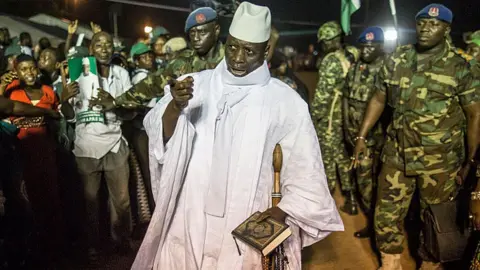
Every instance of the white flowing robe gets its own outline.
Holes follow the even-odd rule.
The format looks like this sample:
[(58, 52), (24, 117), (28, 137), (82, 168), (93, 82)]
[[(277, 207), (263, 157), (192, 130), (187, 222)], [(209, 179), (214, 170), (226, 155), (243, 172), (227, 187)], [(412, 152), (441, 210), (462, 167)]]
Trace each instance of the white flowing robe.
[[(217, 217), (205, 213), (206, 196), (209, 186), (211, 168), (215, 169), (216, 164), (211, 164), (218, 104), (226, 87), (237, 87), (224, 82), (224, 77), (234, 77), (227, 71), (225, 60), (215, 69), (189, 75), (194, 78), (194, 96), (179, 117), (174, 134), (164, 147), (162, 116), (172, 98), (167, 86), (166, 95), (145, 118), (144, 123), (149, 139), (150, 166), (153, 191), (156, 201), (156, 208), (144, 240), (132, 268), (137, 270), (154, 269), (261, 269), (261, 255), (238, 240), (241, 256), (231, 235), (231, 231), (256, 211), (263, 211), (271, 207), (271, 194), (273, 187), (273, 152), (276, 144), (280, 144), (283, 151), (283, 166), (281, 172), (281, 191), (283, 196), (278, 206), (288, 215), (286, 222), (291, 227), (293, 235), (284, 242), (290, 269), (301, 269), (301, 249), (326, 237), (331, 231), (343, 231), (343, 223), (328, 189), (318, 140), (306, 104), (297, 93), (279, 80), (271, 78), (266, 63), (254, 72), (266, 83), (254, 88), (237, 104), (230, 109), (234, 119), (230, 150), (227, 191), (224, 217)], [(253, 79), (247, 75), (244, 80)]]

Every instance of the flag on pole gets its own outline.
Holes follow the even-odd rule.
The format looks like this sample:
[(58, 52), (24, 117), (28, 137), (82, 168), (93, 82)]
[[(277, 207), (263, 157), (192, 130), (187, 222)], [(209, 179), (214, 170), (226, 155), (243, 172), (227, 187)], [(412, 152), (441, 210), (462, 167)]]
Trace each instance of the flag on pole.
[(355, 12), (360, 8), (361, 4), (360, 0), (342, 0), (341, 9), (341, 25), (344, 32), (347, 35), (351, 33), (351, 29), (350, 25), (351, 15)]

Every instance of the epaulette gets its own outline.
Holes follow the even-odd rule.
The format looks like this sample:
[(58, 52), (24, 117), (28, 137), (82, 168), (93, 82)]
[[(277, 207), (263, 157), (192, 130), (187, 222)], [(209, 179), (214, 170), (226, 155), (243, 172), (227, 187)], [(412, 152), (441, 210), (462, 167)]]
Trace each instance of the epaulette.
[(454, 53), (463, 58), (466, 62), (470, 63), (474, 58), (474, 57), (468, 54), (463, 50), (459, 48), (455, 48), (453, 49)]

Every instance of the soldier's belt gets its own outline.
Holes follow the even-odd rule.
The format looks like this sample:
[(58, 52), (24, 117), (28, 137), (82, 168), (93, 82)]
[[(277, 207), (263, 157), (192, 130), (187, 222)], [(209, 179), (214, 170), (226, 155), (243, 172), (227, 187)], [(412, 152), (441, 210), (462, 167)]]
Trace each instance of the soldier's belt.
[(106, 124), (105, 123), (105, 117), (103, 112), (91, 111), (85, 111), (83, 112), (77, 113), (77, 119), (76, 123), (79, 124), (98, 123)]
[(45, 125), (47, 123), (44, 121), (44, 117), (20, 117), (22, 118), (17, 118), (12, 121), (12, 124), (16, 126), (18, 127), (16, 128), (32, 128), (41, 127)]

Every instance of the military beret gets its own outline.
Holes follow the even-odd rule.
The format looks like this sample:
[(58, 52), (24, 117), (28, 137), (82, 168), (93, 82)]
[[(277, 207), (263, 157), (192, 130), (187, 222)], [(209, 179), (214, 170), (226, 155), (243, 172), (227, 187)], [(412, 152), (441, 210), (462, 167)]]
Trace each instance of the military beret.
[(453, 19), (453, 15), (452, 11), (445, 6), (441, 4), (430, 4), (417, 13), (416, 17), (416, 21), (417, 20), (424, 18), (432, 18), (440, 20), (447, 22), (451, 24)]
[(215, 10), (209, 7), (203, 7), (197, 9), (190, 13), (186, 21), (185, 26), (185, 32), (188, 33), (188, 31), (192, 28), (196, 26), (205, 24), (213, 21), (217, 19), (217, 14)]
[(329, 21), (321, 26), (318, 31), (317, 35), (318, 41), (326, 40), (330, 40), (342, 34), (343, 32), (341, 28), (339, 23), (335, 21)]
[(367, 27), (369, 28), (365, 29), (359, 37), (358, 40), (359, 43), (370, 43), (368, 42), (377, 43), (383, 43), (384, 41), (384, 34), (383, 30), (379, 27)]

